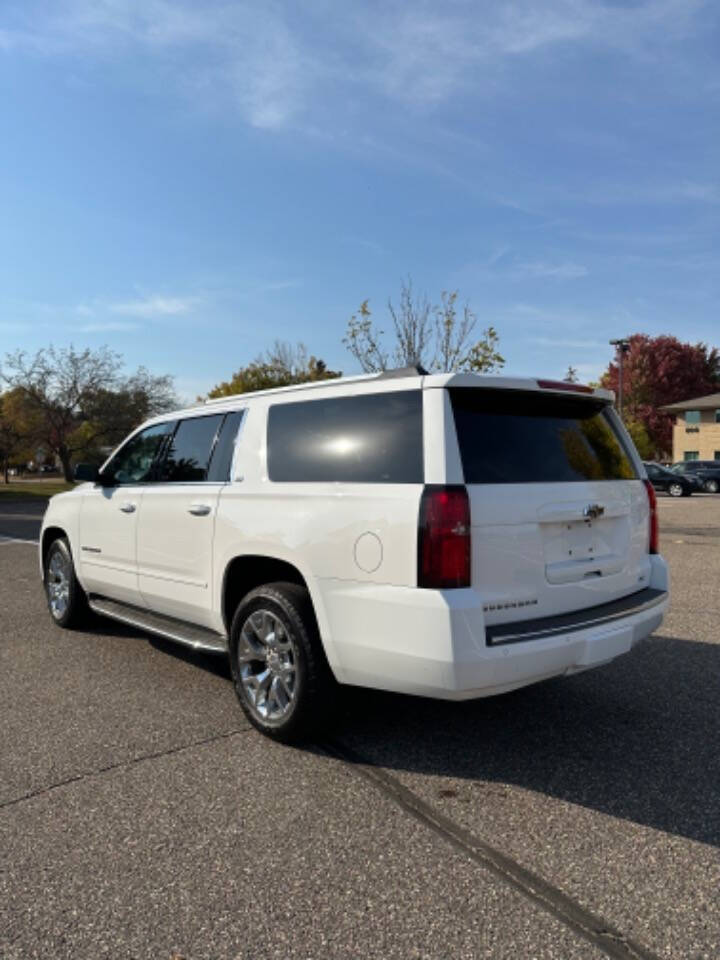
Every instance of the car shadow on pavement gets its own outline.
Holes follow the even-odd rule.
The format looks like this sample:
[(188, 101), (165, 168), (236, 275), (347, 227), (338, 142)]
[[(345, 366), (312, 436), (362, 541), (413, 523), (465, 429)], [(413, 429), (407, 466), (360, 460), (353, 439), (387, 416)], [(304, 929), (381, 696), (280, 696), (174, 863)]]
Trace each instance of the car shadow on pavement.
[(91, 630), (93, 636), (100, 636), (112, 638), (142, 639), (160, 653), (191, 664), (223, 678), (231, 679), (230, 669), (226, 656), (212, 654), (194, 650), (172, 641), (150, 634), (139, 629), (105, 617), (93, 615)]
[(510, 784), (708, 844), (720, 846), (720, 646), (656, 635), (627, 656), (608, 666), (571, 677), (549, 681), (502, 696), (456, 703), (355, 690), (341, 717), (336, 737), (367, 761), (392, 770), (472, 781)]
[[(482, 783), (510, 784), (680, 836), (720, 847), (720, 646), (657, 635), (608, 666), (569, 677), (551, 680), (500, 696), (457, 703), (344, 687), (341, 710), (328, 736), (347, 745), (366, 762), (397, 771)], [(141, 634), (155, 650), (230, 680), (229, 665), (224, 657), (201, 653), (151, 635)], [(138, 638), (138, 630), (103, 619), (94, 631), (110, 636)]]

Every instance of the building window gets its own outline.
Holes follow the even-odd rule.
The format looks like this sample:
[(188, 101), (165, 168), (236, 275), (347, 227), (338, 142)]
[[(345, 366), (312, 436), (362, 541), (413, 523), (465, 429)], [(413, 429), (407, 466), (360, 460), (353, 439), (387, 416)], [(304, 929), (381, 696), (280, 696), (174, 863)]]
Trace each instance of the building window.
[(685, 414), (685, 424), (699, 424), (701, 419), (701, 415), (699, 410), (688, 410)]
[(716, 450), (714, 453), (714, 458), (716, 461), (720, 461), (720, 450)]
[(685, 461), (691, 461), (699, 459), (699, 451), (685, 451), (683, 457)]
[(720, 423), (720, 409), (716, 409), (715, 412), (715, 421), (716, 423)]

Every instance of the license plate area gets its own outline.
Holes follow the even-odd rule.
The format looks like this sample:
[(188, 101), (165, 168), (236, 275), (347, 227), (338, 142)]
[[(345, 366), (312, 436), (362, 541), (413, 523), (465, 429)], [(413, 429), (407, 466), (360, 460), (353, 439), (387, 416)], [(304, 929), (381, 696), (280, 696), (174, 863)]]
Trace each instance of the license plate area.
[(546, 580), (554, 585), (607, 576), (618, 572), (623, 568), (629, 545), (626, 519), (621, 517), (597, 519), (569, 520), (543, 525), (543, 541)]

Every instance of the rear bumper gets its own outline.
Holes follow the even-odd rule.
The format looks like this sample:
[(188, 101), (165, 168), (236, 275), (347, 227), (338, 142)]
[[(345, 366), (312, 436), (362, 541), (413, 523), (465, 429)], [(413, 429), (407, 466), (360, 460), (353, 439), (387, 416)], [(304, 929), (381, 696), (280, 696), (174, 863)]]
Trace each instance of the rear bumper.
[(560, 623), (568, 617), (556, 617), (558, 628), (541, 635), (536, 628), (526, 640), (516, 635), (512, 642), (490, 644), (492, 627), (486, 631), (480, 595), (474, 590), (429, 591), (408, 588), (357, 584), (327, 580), (320, 583), (334, 655), (331, 664), (339, 682), (397, 692), (454, 700), (470, 699), (505, 692), (554, 676), (570, 674), (601, 665), (631, 650), (633, 646), (659, 627), (668, 604), (667, 574), (663, 558), (653, 557), (652, 587), (641, 602), (606, 618)]

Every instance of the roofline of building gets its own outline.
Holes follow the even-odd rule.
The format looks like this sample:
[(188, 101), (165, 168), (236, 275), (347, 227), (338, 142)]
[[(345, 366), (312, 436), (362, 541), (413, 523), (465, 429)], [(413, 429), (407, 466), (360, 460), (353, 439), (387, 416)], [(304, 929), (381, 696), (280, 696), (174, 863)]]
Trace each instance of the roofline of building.
[(720, 409), (720, 392), (715, 393), (672, 404), (665, 405), (659, 408), (662, 412), (678, 412), (690, 410), (715, 409)]

